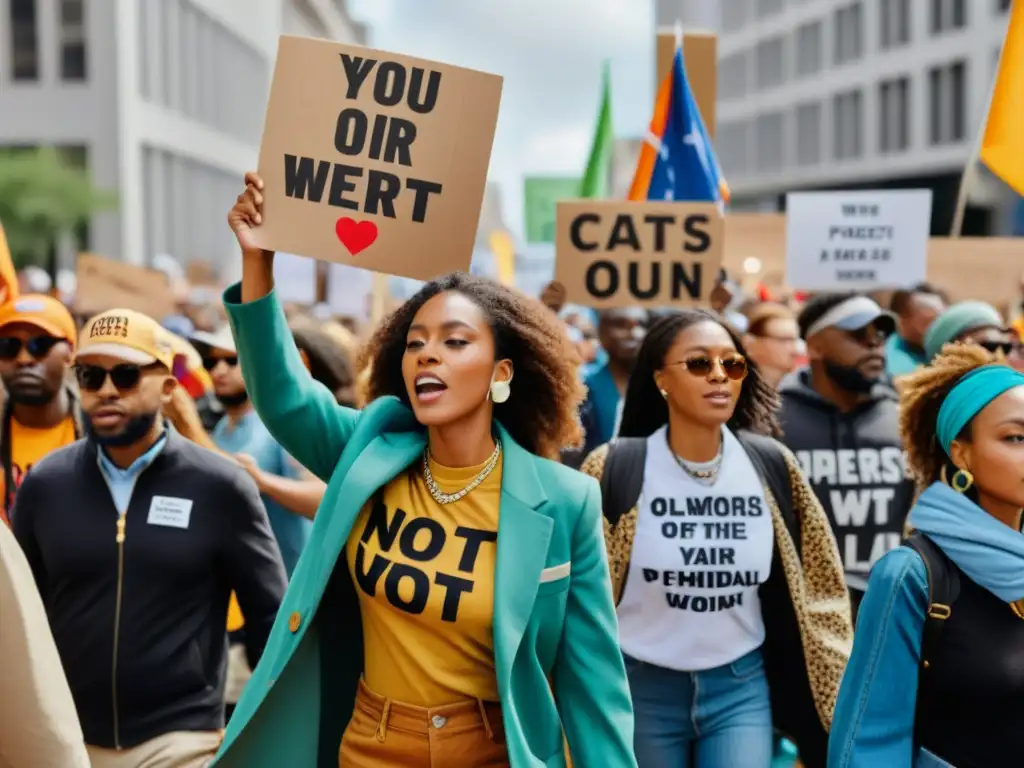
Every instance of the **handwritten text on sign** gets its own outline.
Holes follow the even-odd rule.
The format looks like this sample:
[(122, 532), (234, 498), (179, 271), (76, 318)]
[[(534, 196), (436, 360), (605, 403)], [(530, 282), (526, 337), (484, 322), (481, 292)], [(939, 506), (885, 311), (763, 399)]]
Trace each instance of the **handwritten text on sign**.
[(558, 202), (557, 211), (556, 263), (555, 279), (566, 287), (568, 301), (598, 308), (636, 306), (694, 305), (707, 302), (721, 266), (723, 233), (722, 219), (715, 204), (692, 203), (598, 201)]
[(790, 193), (787, 197), (787, 284), (795, 288), (814, 290), (850, 290), (906, 287), (924, 280), (926, 272), (928, 239), (930, 230), (931, 194), (929, 190), (889, 190), (873, 192)]
[(256, 230), (260, 246), (427, 280), (447, 271), (469, 268), (501, 91), (501, 78), (430, 61), (326, 41), (285, 36), (281, 38), (260, 154), (260, 172), (264, 179), (264, 223)]

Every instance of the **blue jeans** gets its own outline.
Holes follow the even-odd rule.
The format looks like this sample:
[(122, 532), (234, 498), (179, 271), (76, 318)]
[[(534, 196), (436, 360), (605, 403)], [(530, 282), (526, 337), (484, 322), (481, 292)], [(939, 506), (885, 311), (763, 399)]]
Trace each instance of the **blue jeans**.
[(635, 714), (635, 752), (639, 768), (770, 768), (773, 754), (773, 736), (769, 692), (762, 655), (760, 648), (727, 665), (699, 672), (681, 672), (663, 668), (625, 656), (625, 661)]

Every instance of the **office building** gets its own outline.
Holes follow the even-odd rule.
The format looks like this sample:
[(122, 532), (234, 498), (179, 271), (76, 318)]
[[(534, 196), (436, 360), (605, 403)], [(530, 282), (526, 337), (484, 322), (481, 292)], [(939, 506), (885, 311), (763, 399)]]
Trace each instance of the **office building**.
[[(1005, 31), (1010, 0), (722, 0), (719, 39), (717, 149), (733, 194), (733, 209), (781, 210), (785, 191), (822, 189), (929, 188), (933, 189), (933, 233), (948, 233), (962, 171), (972, 152), (984, 114)], [(1017, 198), (984, 172), (973, 189), (964, 229), (969, 235), (1010, 231)]]
[(278, 36), (283, 32), (314, 35), (354, 42), (365, 40), (366, 28), (350, 19), (343, 0), (7, 0), (0, 0), (0, 147), (57, 146), (69, 160), (88, 169), (97, 187), (116, 191), (120, 202), (115, 212), (97, 214), (76, 245), (80, 249), (138, 264), (147, 264), (155, 254), (170, 253), (181, 262), (205, 261), (219, 271), (237, 261), (233, 238), (225, 223), (226, 213), (240, 190), (243, 172), (255, 168)]

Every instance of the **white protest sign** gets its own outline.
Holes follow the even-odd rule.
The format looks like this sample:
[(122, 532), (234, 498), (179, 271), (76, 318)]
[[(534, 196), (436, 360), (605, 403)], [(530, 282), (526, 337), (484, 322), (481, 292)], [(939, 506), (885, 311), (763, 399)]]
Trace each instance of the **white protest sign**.
[(930, 231), (932, 195), (931, 190), (880, 190), (876, 191), (799, 192), (787, 194), (786, 281), (791, 288), (806, 290), (873, 290), (908, 287), (926, 280), (928, 243)]
[(317, 264), (315, 260), (282, 252), (277, 252), (274, 259), (274, 272), (275, 292), (280, 302), (311, 305), (316, 303), (317, 283)]

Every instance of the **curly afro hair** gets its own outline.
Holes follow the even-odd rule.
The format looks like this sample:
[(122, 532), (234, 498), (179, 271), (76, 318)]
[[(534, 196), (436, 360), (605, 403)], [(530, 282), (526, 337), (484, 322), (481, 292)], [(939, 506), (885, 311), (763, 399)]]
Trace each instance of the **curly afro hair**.
[(779, 405), (779, 395), (762, 377), (755, 363), (747, 356), (739, 336), (731, 326), (706, 310), (686, 309), (663, 316), (650, 327), (639, 352), (635, 369), (631, 375), (625, 397), (619, 435), (625, 437), (648, 437), (668, 422), (668, 405), (659, 392), (653, 374), (664, 367), (665, 357), (681, 332), (698, 323), (711, 322), (719, 325), (727, 331), (739, 353), (747, 358), (748, 374), (744, 380), (735, 411), (727, 426), (731, 431), (746, 430), (770, 436), (779, 436), (780, 431), (776, 416)]
[(451, 291), (460, 293), (475, 303), (486, 316), (495, 339), (496, 359), (507, 359), (512, 362), (514, 373), (513, 394), (507, 402), (495, 406), (495, 417), (519, 445), (537, 456), (556, 459), (561, 449), (578, 445), (583, 437), (577, 413), (586, 392), (577, 374), (580, 359), (564, 327), (554, 314), (540, 302), (491, 280), (456, 272), (429, 282), (382, 323), (362, 352), (359, 369), (370, 366), (366, 394), (369, 401), (388, 395), (394, 396), (410, 407), (410, 402), (402, 374), (402, 365), (408, 330), (421, 307), (434, 296)]
[[(944, 346), (941, 352), (931, 363), (897, 379), (896, 383), (900, 396), (900, 420), (899, 427), (910, 470), (915, 480), (918, 493), (936, 481), (944, 481), (957, 471), (936, 437), (937, 417), (943, 402), (951, 390), (963, 376), (980, 367), (996, 363), (1005, 363), (1005, 359), (976, 344), (952, 343)], [(969, 440), (971, 427), (969, 423), (957, 439)]]

